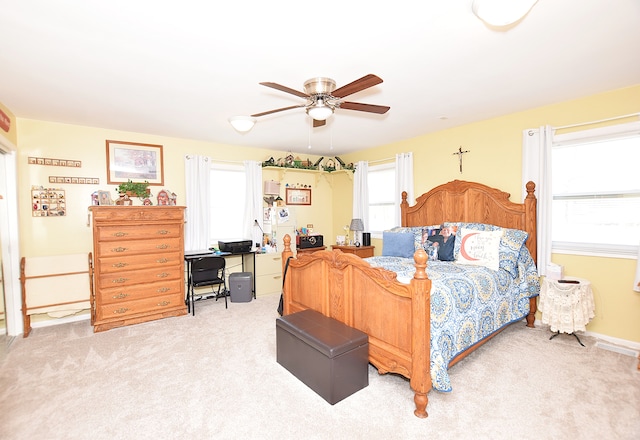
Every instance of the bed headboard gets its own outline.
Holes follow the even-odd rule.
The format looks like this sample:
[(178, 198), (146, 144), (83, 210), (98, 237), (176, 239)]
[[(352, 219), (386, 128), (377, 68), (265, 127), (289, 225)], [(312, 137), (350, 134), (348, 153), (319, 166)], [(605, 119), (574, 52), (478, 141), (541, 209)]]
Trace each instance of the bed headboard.
[(420, 226), (440, 224), (444, 222), (473, 222), (491, 224), (503, 227), (524, 230), (529, 234), (526, 244), (532, 257), (536, 262), (537, 256), (537, 228), (536, 224), (537, 200), (534, 194), (535, 184), (530, 181), (526, 184), (527, 195), (523, 203), (514, 203), (509, 200), (510, 194), (479, 183), (456, 180), (436, 187), (417, 198), (415, 205), (409, 206), (406, 192), (402, 192), (401, 215), (402, 226)]

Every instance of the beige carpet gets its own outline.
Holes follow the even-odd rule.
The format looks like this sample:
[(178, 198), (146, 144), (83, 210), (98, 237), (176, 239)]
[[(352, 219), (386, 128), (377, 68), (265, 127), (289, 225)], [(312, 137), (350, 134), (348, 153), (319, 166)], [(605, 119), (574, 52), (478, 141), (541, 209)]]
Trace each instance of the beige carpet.
[(34, 329), (29, 339), (15, 338), (0, 365), (0, 439), (277, 439), (513, 439), (640, 439), (640, 375), (635, 358), (596, 348), (592, 337), (581, 337), (587, 348), (581, 347), (571, 335), (561, 335), (550, 341), (547, 328), (529, 329), (518, 323), (451, 369), (453, 393), (430, 392), (427, 420), (413, 416), (413, 395), (406, 380), (396, 375), (379, 376), (373, 367), (369, 367), (369, 386), (332, 407), (276, 362), (275, 322), (277, 294), (245, 303), (231, 303), (226, 311), (222, 302), (204, 301), (197, 303), (196, 316), (184, 316), (93, 334), (88, 321)]

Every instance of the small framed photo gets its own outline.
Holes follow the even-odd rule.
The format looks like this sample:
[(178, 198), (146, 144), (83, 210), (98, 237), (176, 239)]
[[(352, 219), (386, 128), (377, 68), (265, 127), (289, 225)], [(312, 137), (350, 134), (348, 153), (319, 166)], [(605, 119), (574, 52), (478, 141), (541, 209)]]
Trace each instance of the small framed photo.
[(311, 205), (311, 189), (286, 188), (286, 205)]
[(110, 191), (98, 191), (98, 204), (101, 206), (108, 205), (112, 205), (112, 203)]
[(106, 140), (106, 147), (107, 169), (107, 184), (117, 184), (124, 183), (130, 180), (134, 182), (148, 182), (149, 185), (164, 185), (163, 166), (163, 149), (162, 145), (147, 144), (110, 140)]

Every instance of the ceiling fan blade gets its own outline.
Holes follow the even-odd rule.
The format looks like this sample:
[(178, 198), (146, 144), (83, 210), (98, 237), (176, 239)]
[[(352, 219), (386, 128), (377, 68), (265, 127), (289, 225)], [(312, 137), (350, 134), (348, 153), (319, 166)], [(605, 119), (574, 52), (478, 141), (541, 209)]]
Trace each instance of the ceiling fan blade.
[(309, 98), (309, 95), (299, 91), (290, 88), (273, 82), (262, 82), (258, 84), (268, 87), (273, 88), (277, 90), (292, 94), (299, 97), (304, 98)]
[(368, 104), (352, 102), (342, 102), (339, 107), (340, 109), (344, 109), (360, 111), (373, 113), (382, 114), (386, 113), (391, 107), (376, 105)]
[(298, 105), (281, 108), (263, 112), (250, 115), (252, 117), (259, 117), (274, 113), (288, 110), (298, 108), (304, 107), (307, 105), (305, 104), (301, 104), (303, 105)]
[(326, 124), (326, 120), (315, 120), (314, 118), (313, 122), (313, 126), (314, 128), (318, 127), (323, 126)]
[(331, 93), (333, 97), (342, 98), (360, 91), (368, 88), (374, 86), (383, 82), (383, 80), (377, 76), (372, 74), (369, 74), (365, 76), (335, 90)]

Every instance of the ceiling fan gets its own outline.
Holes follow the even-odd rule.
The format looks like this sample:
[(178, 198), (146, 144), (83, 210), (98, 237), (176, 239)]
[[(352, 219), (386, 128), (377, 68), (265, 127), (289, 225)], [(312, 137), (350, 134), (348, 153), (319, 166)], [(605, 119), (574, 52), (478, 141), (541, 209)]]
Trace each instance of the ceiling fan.
[(376, 75), (369, 74), (346, 85), (336, 89), (336, 83), (332, 78), (318, 77), (307, 80), (304, 84), (304, 93), (273, 82), (260, 82), (261, 85), (291, 94), (306, 99), (306, 103), (272, 110), (254, 114), (250, 117), (257, 117), (297, 108), (305, 108), (308, 115), (313, 118), (313, 126), (318, 127), (326, 124), (326, 119), (330, 117), (337, 108), (380, 114), (386, 113), (391, 107), (346, 101), (343, 98), (381, 83), (384, 81)]

